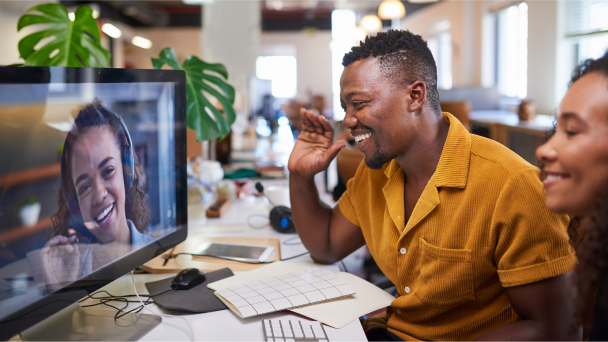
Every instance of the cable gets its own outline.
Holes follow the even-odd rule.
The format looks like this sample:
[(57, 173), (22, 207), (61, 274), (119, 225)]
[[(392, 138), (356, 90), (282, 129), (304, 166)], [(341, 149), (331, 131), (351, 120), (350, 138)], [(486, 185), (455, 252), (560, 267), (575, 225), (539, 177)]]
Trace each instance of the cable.
[(253, 217), (261, 217), (267, 219), (268, 219), (268, 216), (266, 215), (256, 214), (252, 214), (248, 216), (247, 221), (248, 226), (253, 229), (262, 229), (267, 227), (270, 225), (270, 221), (264, 225), (260, 226), (256, 226), (252, 224), (251, 225), (250, 219)]
[[(298, 239), (300, 239), (299, 236), (296, 236), (296, 237), (288, 239), (283, 242), (283, 245), (291, 246), (292, 245), (298, 245), (302, 244), (301, 240)], [(293, 240), (297, 240), (295, 239), (299, 240), (299, 242), (291, 243), (289, 243)]]
[(343, 261), (344, 260), (340, 260), (340, 264), (341, 263), (344, 270), (344, 272), (348, 273), (348, 271)]
[(220, 256), (204, 254), (188, 253), (183, 252), (181, 253), (177, 253), (170, 256), (168, 257), (171, 258), (175, 258), (180, 255), (202, 256), (207, 257), (216, 258), (218, 259), (234, 261), (249, 264), (268, 264), (272, 263), (276, 261), (284, 261), (293, 259), (310, 253), (308, 252), (307, 252), (290, 257), (281, 259), (279, 260), (260, 262), (261, 261), (254, 261), (236, 260), (228, 257), (224, 257)]
[(130, 272), (132, 280), (133, 286), (133, 287), (135, 294), (139, 300), (144, 309), (148, 310), (150, 312), (155, 315), (166, 317), (174, 317), (179, 318), (185, 321), (189, 328), (191, 332), (193, 342), (196, 341), (194, 332), (190, 324), (184, 317), (171, 315), (161, 314), (153, 312), (152, 310), (147, 307), (146, 306), (142, 300), (137, 292), (134, 279), (133, 270)]

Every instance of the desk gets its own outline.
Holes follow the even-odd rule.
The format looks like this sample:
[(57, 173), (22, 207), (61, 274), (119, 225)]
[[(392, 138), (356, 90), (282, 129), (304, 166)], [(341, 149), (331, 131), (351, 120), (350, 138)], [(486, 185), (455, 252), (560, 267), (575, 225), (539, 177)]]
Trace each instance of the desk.
[[(255, 230), (247, 226), (247, 217), (252, 214), (268, 215), (269, 207), (265, 198), (251, 196), (244, 199), (235, 201), (222, 217), (210, 219), (206, 218), (204, 213), (205, 205), (201, 204), (189, 206), (189, 236), (221, 237), (266, 237), (279, 238), (281, 242), (281, 256), (285, 258), (306, 252), (304, 245), (283, 245), (284, 240), (295, 238), (296, 234), (279, 234), (269, 227)], [(270, 314), (247, 319), (241, 319), (229, 310), (202, 314), (186, 314), (182, 316), (190, 323), (197, 340), (216, 341), (263, 341), (264, 337), (261, 323), (262, 319), (279, 319), (308, 320), (303, 317), (288, 311)], [(188, 328), (183, 320), (175, 317), (162, 317), (163, 322), (144, 337), (141, 341), (176, 340), (191, 340), (191, 336)], [(359, 320), (355, 320), (340, 329), (324, 326), (330, 341), (367, 341)], [(133, 289), (130, 274), (116, 280), (103, 288), (114, 295), (127, 294), (133, 293)], [(172, 276), (167, 274), (137, 274), (135, 278), (137, 291), (141, 294), (148, 294), (144, 283), (166, 278)], [(334, 272), (339, 272), (338, 265), (313, 265)], [(153, 304), (148, 306), (152, 311), (164, 314), (169, 314), (163, 309)], [(312, 259), (307, 255), (296, 259), (310, 261), (312, 267)], [(91, 304), (97, 301), (87, 300), (82, 304)], [(128, 309), (135, 308), (138, 304), (132, 303)], [(145, 310), (141, 313), (150, 313)]]
[(473, 127), (472, 133), (484, 136), (503, 144), (534, 165), (536, 165), (535, 151), (542, 141), (547, 131), (553, 128), (554, 116), (548, 115), (537, 115), (533, 121), (520, 121), (517, 114), (512, 112), (501, 110), (485, 110), (483, 111), (472, 111), (469, 116)]

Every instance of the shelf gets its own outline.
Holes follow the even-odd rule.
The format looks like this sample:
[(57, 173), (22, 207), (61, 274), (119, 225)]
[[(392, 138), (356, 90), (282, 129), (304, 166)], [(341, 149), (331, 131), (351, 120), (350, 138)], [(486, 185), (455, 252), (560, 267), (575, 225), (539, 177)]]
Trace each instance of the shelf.
[(30, 227), (26, 226), (16, 227), (4, 232), (0, 232), (0, 243), (3, 243), (22, 238), (28, 235), (36, 233), (44, 229), (51, 227), (52, 225), (51, 217), (47, 217), (38, 221), (35, 225)]
[(0, 177), (0, 187), (8, 188), (18, 184), (31, 182), (36, 181), (42, 179), (60, 175), (61, 168), (59, 163), (51, 165), (10, 174), (8, 176), (4, 176)]

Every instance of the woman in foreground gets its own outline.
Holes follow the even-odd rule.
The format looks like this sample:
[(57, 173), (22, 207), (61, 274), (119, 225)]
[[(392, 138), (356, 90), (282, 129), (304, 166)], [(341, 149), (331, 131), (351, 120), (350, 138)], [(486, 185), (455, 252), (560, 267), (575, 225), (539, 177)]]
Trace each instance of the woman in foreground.
[(536, 154), (543, 167), (542, 177), (547, 196), (546, 203), (549, 209), (555, 212), (568, 214), (572, 219), (568, 229), (571, 240), (575, 246), (579, 263), (575, 272), (578, 296), (577, 301), (577, 323), (583, 323), (585, 335), (592, 340), (608, 340), (608, 51), (604, 56), (596, 60), (588, 60), (580, 64), (574, 72), (570, 86), (558, 109), (556, 131), (548, 141), (537, 149)]

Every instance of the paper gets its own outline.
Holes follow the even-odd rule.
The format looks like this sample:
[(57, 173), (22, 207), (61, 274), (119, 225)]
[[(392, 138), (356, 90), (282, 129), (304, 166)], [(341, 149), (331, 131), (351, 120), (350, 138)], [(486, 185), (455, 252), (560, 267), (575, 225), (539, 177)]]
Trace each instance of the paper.
[[(313, 304), (289, 310), (299, 314), (318, 321), (335, 328), (340, 328), (361, 316), (373, 311), (389, 306), (395, 298), (391, 295), (374, 285), (354, 275), (343, 272), (336, 274), (345, 281), (355, 290), (356, 294), (351, 296), (316, 304)], [(209, 284), (208, 287), (215, 290), (221, 289), (247, 282), (264, 279), (274, 274), (281, 274), (289, 272), (295, 272), (309, 268), (315, 264), (311, 261), (300, 261), (296, 262), (275, 262), (266, 266)]]
[(240, 317), (245, 318), (326, 301), (352, 295), (356, 292), (348, 283), (334, 273), (316, 268), (308, 268), (300, 271), (269, 276), (259, 280), (250, 281), (224, 288), (216, 291), (215, 295)]

